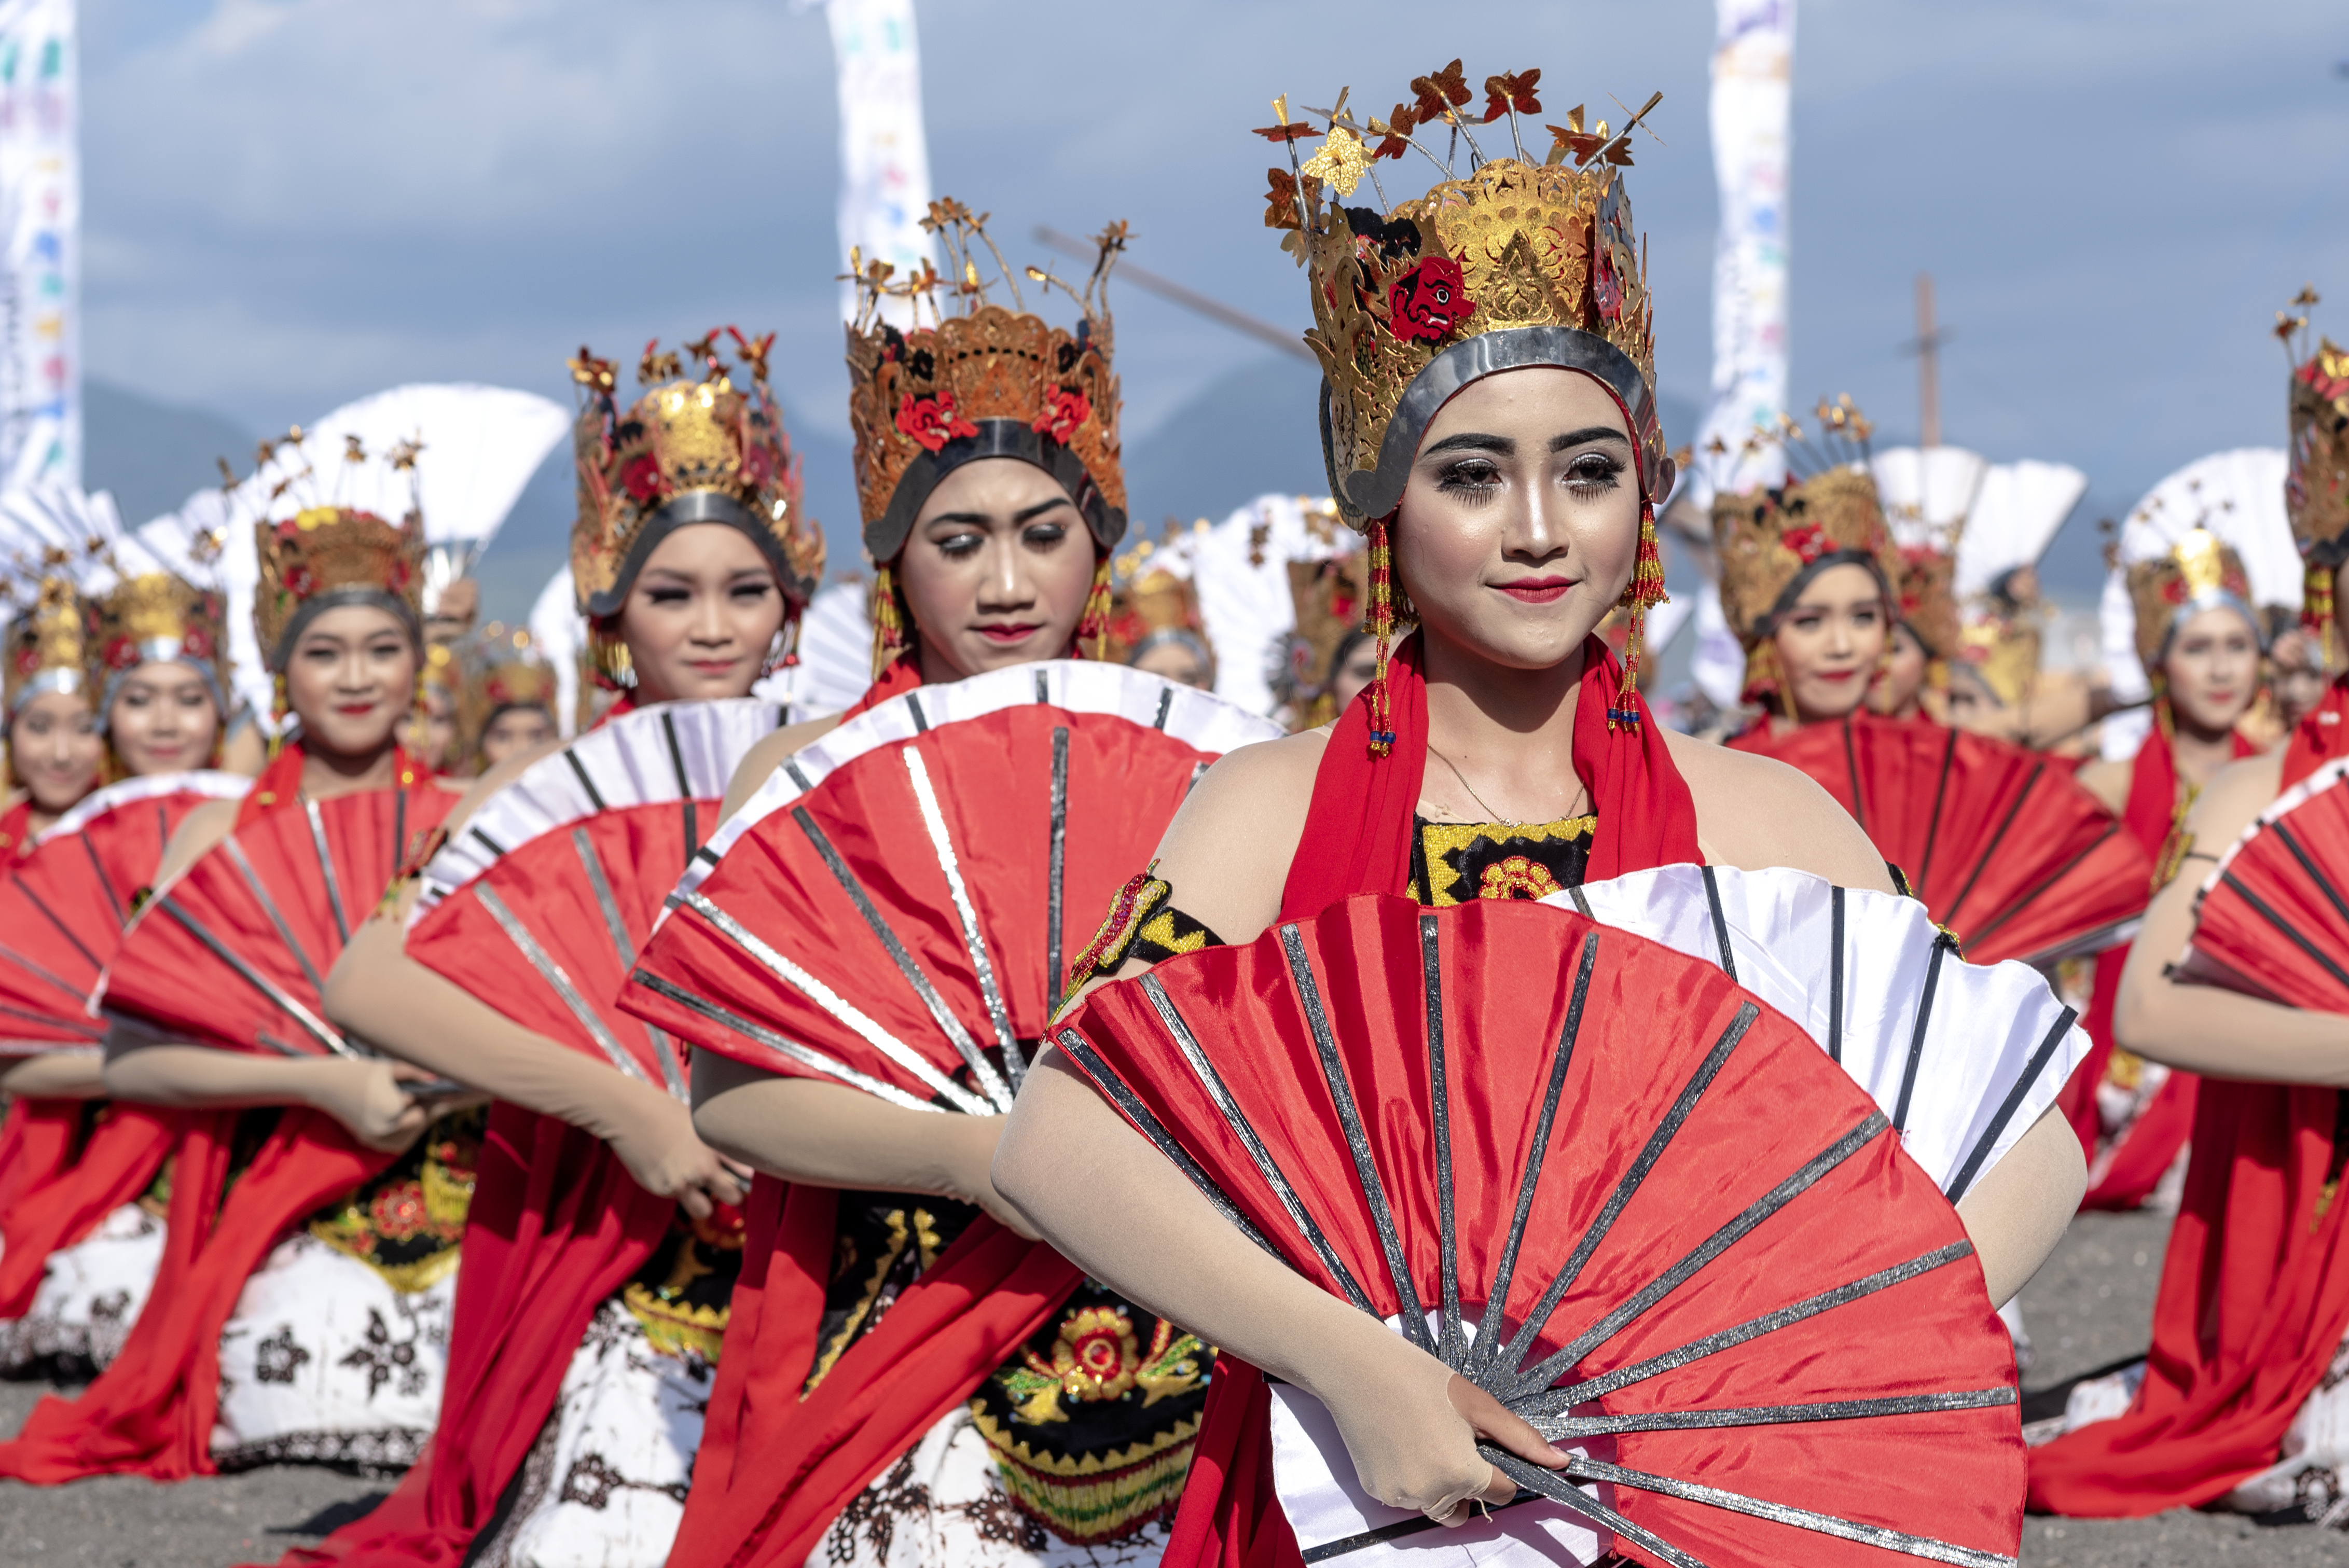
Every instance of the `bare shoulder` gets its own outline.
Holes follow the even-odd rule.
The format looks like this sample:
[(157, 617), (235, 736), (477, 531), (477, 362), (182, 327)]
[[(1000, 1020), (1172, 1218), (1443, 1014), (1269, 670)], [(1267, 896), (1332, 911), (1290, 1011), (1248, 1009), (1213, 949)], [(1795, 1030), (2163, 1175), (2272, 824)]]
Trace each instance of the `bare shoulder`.
[(2100, 759), (2082, 767), (2075, 776), (2079, 783), (2116, 816), (2125, 810), (2134, 775), (2134, 762), (2127, 760)]
[(1158, 874), (1173, 886), (1174, 899), (1185, 912), (1230, 942), (1252, 939), (1274, 920), (1290, 864), (1297, 851), (1330, 732), (1318, 729), (1237, 748), (1210, 767), (1171, 821), (1157, 851)]
[(788, 756), (830, 733), (843, 722), (843, 715), (834, 714), (787, 726), (757, 742), (749, 749), (731, 778), (721, 808), (721, 820), (735, 815)]
[[(471, 781), (455, 781), (454, 787), (461, 797), (444, 820), (443, 824), (452, 836), (484, 801), (539, 761), (558, 752), (570, 742), (558, 738), (550, 739), (508, 758)], [(442, 788), (450, 788), (450, 781), (441, 780)]]
[(1700, 845), (1709, 861), (1747, 870), (1785, 867), (1810, 872), (1846, 886), (1892, 892), (1882, 857), (1851, 817), (1813, 779), (1792, 767), (1764, 756), (1736, 751), (1668, 731), (1665, 738), (1673, 761), (1689, 788), (1696, 808)]
[(233, 828), (242, 804), (240, 799), (209, 800), (190, 811), (172, 833), (154, 878), (158, 886), (186, 870), (229, 834)]
[(2281, 748), (2232, 763), (2219, 772), (2199, 796), (2185, 825), (2196, 846), (2214, 854), (2223, 852), (2282, 793), (2283, 751)]

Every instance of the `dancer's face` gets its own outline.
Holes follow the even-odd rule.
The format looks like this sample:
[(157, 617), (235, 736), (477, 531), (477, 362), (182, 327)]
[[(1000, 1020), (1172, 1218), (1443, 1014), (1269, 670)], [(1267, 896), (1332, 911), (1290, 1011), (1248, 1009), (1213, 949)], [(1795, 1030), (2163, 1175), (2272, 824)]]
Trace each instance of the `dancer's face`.
[(544, 744), (556, 738), (557, 728), (552, 717), (543, 708), (533, 706), (505, 707), (485, 727), (478, 745), (483, 772), (509, 758)]
[(2214, 607), (2195, 614), (2174, 630), (2163, 664), (2173, 709), (2178, 718), (2197, 729), (2214, 734), (2231, 728), (2248, 708), (2258, 692), (2259, 648), (2254, 630), (2234, 610)]
[(50, 815), (60, 814), (87, 794), (96, 780), (104, 748), (88, 702), (81, 695), (47, 691), (25, 702), (8, 728), (9, 758), (12, 769), (27, 791), (36, 810)]
[(896, 568), (908, 609), (919, 635), (926, 679), (948, 680), (1065, 655), (1083, 615), (1096, 568), (1092, 537), (1083, 518), (1058, 480), (1030, 462), (992, 457), (960, 465), (933, 490), (918, 514)]
[(1457, 394), (1432, 420), (1421, 443), (1392, 532), (1396, 577), (1417, 611), (1424, 634), (1506, 668), (1546, 670), (1571, 657), (1619, 599), (1630, 579), (1638, 551), (1640, 503), (1636, 449), (1616, 401), (1595, 379), (1574, 371), (1537, 366), (1485, 377)]
[(2280, 723), (2290, 728), (2323, 700), (2327, 676), (2322, 639), (2302, 627), (2292, 627), (2274, 637), (2271, 650), (2272, 671), (2271, 683)]
[(1869, 694), (1869, 705), (1875, 712), (1897, 717), (1912, 717), (1919, 712), (1920, 699), (1928, 671), (1928, 657), (1923, 645), (1907, 625), (1895, 623), (1890, 631), (1889, 652)]
[(1822, 571), (1802, 589), (1794, 604), (1781, 615), (1773, 634), (1782, 672), (1799, 719), (1805, 723), (1843, 718), (1859, 707), (1888, 646), (1889, 623), (1883, 591), (1874, 574), (1865, 566), (1846, 562)]
[(411, 708), (417, 673), (417, 649), (406, 626), (391, 612), (370, 605), (345, 605), (324, 611), (303, 631), (287, 657), (285, 673), (287, 701), (301, 722), (305, 748), (346, 758), (364, 758), (392, 744), (396, 729)]
[(117, 758), (129, 776), (144, 776), (205, 767), (211, 758), (221, 719), (202, 675), (187, 664), (173, 659), (142, 662), (121, 677), (108, 715), (108, 732)]
[(620, 632), (629, 650), (640, 704), (744, 697), (760, 678), (786, 614), (785, 602), (767, 559), (745, 533), (724, 523), (695, 523), (671, 532), (647, 558), (620, 611)]

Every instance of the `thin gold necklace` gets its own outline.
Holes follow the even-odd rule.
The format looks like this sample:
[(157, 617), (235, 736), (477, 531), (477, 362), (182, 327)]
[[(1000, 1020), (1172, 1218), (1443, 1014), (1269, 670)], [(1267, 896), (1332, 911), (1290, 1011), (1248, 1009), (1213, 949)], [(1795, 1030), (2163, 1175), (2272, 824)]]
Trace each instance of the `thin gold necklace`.
[[(1507, 818), (1495, 811), (1475, 789), (1454, 762), (1439, 749), (1430, 745), (1428, 749), (1444, 762), (1481, 810), (1486, 813), (1485, 821), (1501, 826), (1521, 827), (1528, 824), (1519, 820)], [(1574, 804), (1580, 803), (1583, 791), (1578, 786)], [(1570, 808), (1568, 816), (1572, 817)]]

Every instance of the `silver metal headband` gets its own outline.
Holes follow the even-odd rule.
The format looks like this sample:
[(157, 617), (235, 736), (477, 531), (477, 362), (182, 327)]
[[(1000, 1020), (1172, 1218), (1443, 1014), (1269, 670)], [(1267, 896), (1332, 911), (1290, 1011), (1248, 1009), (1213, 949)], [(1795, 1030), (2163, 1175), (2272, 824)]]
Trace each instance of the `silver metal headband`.
[(667, 502), (640, 529), (609, 589), (587, 598), (583, 613), (595, 619), (617, 614), (645, 562), (658, 545), (680, 529), (700, 523), (718, 523), (731, 526), (748, 537), (759, 549), (775, 573), (778, 588), (788, 601), (802, 601), (807, 588), (779, 542), (750, 508), (733, 496), (708, 490), (689, 490)]
[(1017, 419), (988, 418), (977, 420), (978, 435), (949, 439), (935, 453), (925, 451), (914, 458), (901, 476), (884, 516), (865, 524), (863, 532), (864, 546), (877, 566), (892, 562), (903, 549), (919, 512), (938, 484), (966, 463), (991, 458), (1010, 458), (1035, 465), (1060, 482), (1083, 518), (1100, 551), (1112, 551), (1126, 531), (1127, 517), (1123, 510), (1110, 507), (1081, 459), (1071, 449)]
[(2268, 652), (2268, 640), (2261, 618), (2250, 603), (2240, 595), (2222, 586), (2205, 590), (2175, 608), (2169, 617), (2153, 662), (2158, 664), (2165, 658), (2179, 628), (2194, 615), (2209, 609), (2230, 609), (2242, 618), (2251, 631), (2256, 644), (2263, 653)]
[(269, 668), (274, 673), (284, 673), (290, 652), (307, 627), (327, 610), (356, 605), (385, 609), (398, 620), (412, 644), (421, 650), (421, 630), (415, 609), (403, 598), (385, 589), (361, 584), (353, 584), (326, 590), (303, 603), (292, 616), (269, 657)]
[(1548, 367), (1578, 371), (1595, 377), (1617, 395), (1630, 416), (1644, 497), (1656, 500), (1661, 445), (1661, 428), (1651, 387), (1630, 357), (1602, 336), (1570, 326), (1540, 325), (1500, 329), (1469, 337), (1440, 352), (1419, 373), (1403, 394), (1384, 433), (1376, 469), (1340, 473), (1332, 444), (1327, 382), (1322, 388), (1320, 413), (1325, 461), (1335, 494), (1348, 511), (1365, 519), (1388, 516), (1398, 507), (1420, 444), (1433, 417), (1463, 388), (1486, 377), (1516, 368)]
[(82, 693), (86, 688), (82, 671), (74, 667), (56, 667), (42, 671), (27, 679), (16, 695), (9, 707), (8, 716), (12, 722), (30, 701), (40, 696), (54, 693), (71, 696)]
[(99, 734), (109, 733), (110, 711), (124, 681), (142, 665), (150, 663), (184, 663), (200, 676), (217, 713), (224, 724), (231, 711), (219, 682), (218, 672), (211, 661), (200, 659), (187, 654), (179, 640), (158, 636), (133, 645), (140, 656), (138, 661), (108, 676), (97, 713)]

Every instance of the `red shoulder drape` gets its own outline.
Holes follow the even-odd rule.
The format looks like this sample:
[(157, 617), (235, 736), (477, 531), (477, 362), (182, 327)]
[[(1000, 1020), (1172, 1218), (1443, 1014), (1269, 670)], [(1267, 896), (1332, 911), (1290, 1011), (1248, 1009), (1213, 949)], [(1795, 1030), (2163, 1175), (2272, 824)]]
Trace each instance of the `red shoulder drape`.
[[(1405, 892), (1409, 883), (1410, 838), (1425, 767), (1427, 731), (1425, 685), (1415, 636), (1405, 641), (1390, 666), (1390, 715), (1397, 737), (1390, 758), (1370, 758), (1368, 702), (1359, 698), (1338, 721), (1318, 772), (1305, 830), (1285, 886), (1280, 919), (1304, 919), (1358, 892)], [(1260, 1371), (1226, 1354), (1218, 1359), (1185, 1493), (1161, 1568), (1303, 1568), (1300, 1551), (1274, 1489), (1268, 1388)], [(1595, 636), (1588, 641), (1573, 733), (1575, 763), (1599, 819), (1588, 873), (1598, 881), (1659, 865), (1701, 861), (1692, 799), (1642, 700), (1640, 725), (1610, 732), (1605, 714), (1620, 681), (1617, 665)]]
[[(2165, 1257), (2144, 1384), (2127, 1414), (2071, 1434), (2031, 1454), (2030, 1504), (2044, 1511), (2097, 1517), (2135, 1516), (2210, 1502), (2279, 1460), (2283, 1433), (2324, 1374), (2349, 1327), (2349, 1245), (2344, 1245), (2344, 1205), (2329, 1190), (2340, 1090), (2209, 1078), (2199, 1088), (2182, 1205)], [(2289, 789), (2327, 760), (2349, 754), (2349, 689), (2338, 682), (2294, 733), (2283, 761), (2282, 786)]]

